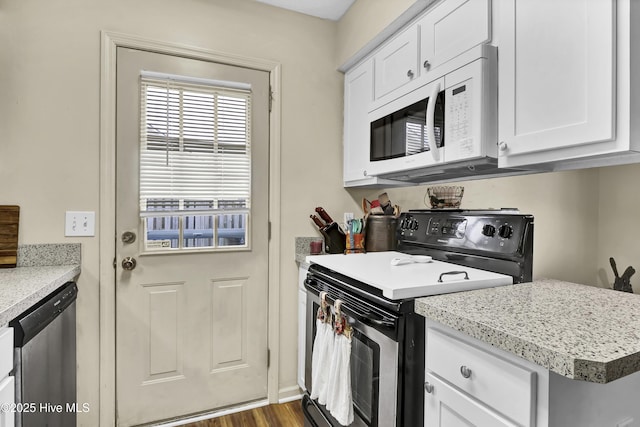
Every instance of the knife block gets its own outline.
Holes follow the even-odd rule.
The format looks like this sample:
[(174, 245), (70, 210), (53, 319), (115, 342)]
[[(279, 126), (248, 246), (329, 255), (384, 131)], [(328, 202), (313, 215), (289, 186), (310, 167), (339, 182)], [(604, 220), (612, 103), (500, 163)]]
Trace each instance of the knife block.
[(325, 242), (325, 252), (331, 254), (345, 253), (346, 246), (345, 235), (338, 225), (335, 221), (319, 231), (323, 235)]

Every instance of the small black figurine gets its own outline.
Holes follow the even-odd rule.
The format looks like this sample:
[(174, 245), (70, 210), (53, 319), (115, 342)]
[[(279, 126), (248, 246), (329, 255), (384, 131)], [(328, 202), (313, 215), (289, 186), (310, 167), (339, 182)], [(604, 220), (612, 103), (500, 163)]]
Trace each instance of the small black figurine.
[(622, 276), (619, 276), (614, 258), (610, 256), (610, 263), (615, 276), (613, 287), (613, 289), (625, 292), (633, 293), (633, 290), (630, 284), (630, 278), (635, 273), (635, 269), (631, 266), (627, 267)]

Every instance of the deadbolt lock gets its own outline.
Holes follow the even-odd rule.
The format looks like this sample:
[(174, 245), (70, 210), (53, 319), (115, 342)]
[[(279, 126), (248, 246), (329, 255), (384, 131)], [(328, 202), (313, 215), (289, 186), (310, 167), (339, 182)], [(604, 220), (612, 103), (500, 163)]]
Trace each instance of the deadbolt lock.
[(135, 233), (130, 231), (127, 231), (122, 234), (121, 239), (123, 243), (128, 244), (134, 243), (136, 241), (136, 237), (137, 237)]

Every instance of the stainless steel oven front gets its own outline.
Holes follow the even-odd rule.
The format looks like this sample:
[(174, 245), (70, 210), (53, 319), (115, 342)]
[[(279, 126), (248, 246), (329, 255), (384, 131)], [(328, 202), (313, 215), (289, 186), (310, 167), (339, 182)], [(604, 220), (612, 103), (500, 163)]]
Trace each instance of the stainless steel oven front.
[(401, 323), (397, 314), (383, 311), (378, 307), (369, 306), (366, 302), (340, 294), (323, 284), (313, 281), (306, 284), (307, 292), (306, 321), (305, 382), (309, 391), (303, 402), (303, 409), (305, 413), (305, 426), (340, 426), (323, 405), (309, 398), (314, 386), (311, 379), (311, 363), (316, 330), (316, 314), (320, 304), (319, 291), (324, 290), (328, 292), (327, 300), (332, 303), (337, 297), (343, 301), (342, 310), (353, 330), (351, 346), (351, 382), (354, 413), (354, 422), (349, 425), (372, 427), (396, 425), (399, 394), (398, 374), (401, 350), (398, 341), (399, 330)]

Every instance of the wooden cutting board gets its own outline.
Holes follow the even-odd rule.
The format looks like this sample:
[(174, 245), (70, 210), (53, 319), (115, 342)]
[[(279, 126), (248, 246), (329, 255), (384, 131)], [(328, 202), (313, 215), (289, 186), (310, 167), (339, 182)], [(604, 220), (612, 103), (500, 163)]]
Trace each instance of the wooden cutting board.
[(0, 205), (0, 268), (6, 268), (15, 267), (17, 262), (18, 235), (19, 225), (19, 206), (6, 206)]

